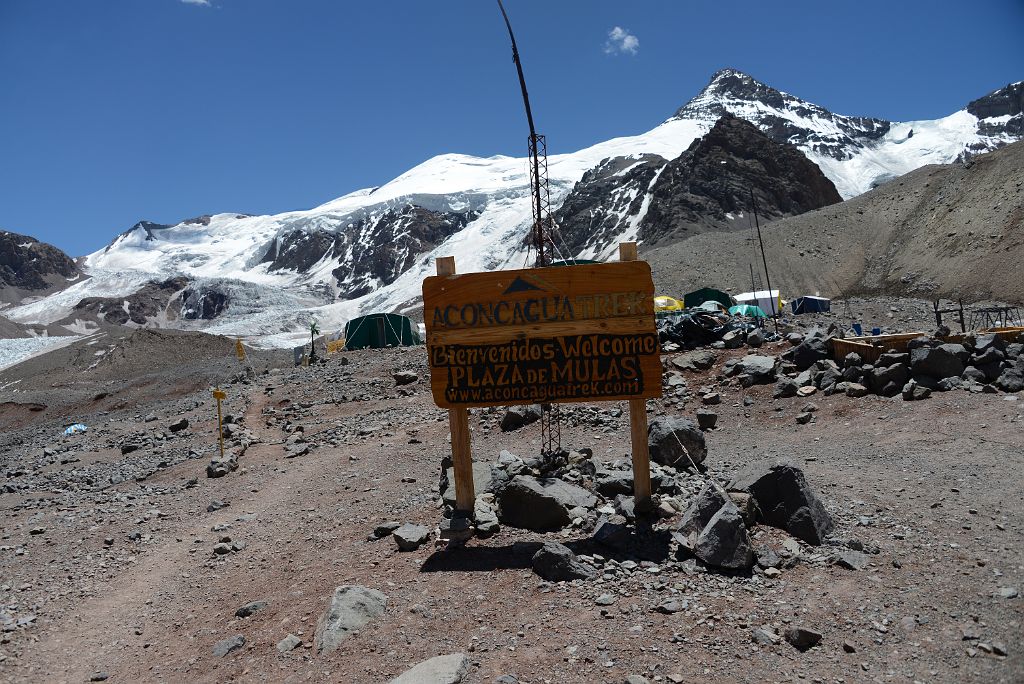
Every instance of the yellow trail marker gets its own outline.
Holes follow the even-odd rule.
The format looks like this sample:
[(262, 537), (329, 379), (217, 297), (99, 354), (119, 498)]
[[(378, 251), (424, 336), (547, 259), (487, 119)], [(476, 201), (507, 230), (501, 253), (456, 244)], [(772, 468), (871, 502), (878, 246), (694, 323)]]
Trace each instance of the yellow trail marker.
[(222, 390), (218, 388), (215, 388), (212, 393), (217, 402), (218, 432), (221, 458), (223, 458), (224, 454), (224, 447), (222, 421), (221, 401), (226, 398), (226, 393)]
[(237, 356), (239, 360), (244, 362), (246, 358), (246, 354), (243, 346), (241, 340), (236, 340), (235, 350)]

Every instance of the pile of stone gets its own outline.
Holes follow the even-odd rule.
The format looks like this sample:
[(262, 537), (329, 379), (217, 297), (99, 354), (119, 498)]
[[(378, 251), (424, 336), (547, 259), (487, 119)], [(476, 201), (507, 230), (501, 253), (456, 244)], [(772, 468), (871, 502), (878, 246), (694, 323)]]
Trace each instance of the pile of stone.
[(962, 389), (974, 392), (1020, 392), (1024, 387), (1024, 334), (1010, 344), (995, 334), (967, 335), (961, 343), (948, 343), (928, 335), (909, 341), (906, 352), (887, 350), (873, 363), (869, 363), (857, 353), (849, 353), (838, 363), (830, 359), (825, 333), (813, 331), (783, 356), (783, 364), (774, 391), (775, 398), (803, 395), (819, 390), (828, 395), (840, 393), (853, 397), (863, 396), (870, 393), (888, 397), (900, 395), (907, 401), (927, 398), (932, 392)]

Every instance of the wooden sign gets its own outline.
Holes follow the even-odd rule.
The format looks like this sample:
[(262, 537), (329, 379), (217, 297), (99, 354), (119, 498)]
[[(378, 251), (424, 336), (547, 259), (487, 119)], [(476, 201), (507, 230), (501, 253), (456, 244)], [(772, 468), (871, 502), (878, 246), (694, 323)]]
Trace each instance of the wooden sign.
[(428, 277), (423, 284), (424, 313), (434, 403), (443, 408), (649, 398), (661, 396), (661, 368), (653, 305), (654, 288), (650, 268), (646, 261), (625, 262)]
[(660, 353), (653, 309), (654, 288), (649, 264), (638, 261), (636, 243), (621, 243), (619, 263), (587, 265), (456, 275), (454, 257), (437, 258), (437, 276), (424, 279), (423, 296), (432, 392), (437, 405), (449, 411), (457, 510), (472, 517), (475, 502), (468, 407), (502, 405), (628, 399), (636, 511), (651, 510), (651, 487), (645, 398), (662, 396)]

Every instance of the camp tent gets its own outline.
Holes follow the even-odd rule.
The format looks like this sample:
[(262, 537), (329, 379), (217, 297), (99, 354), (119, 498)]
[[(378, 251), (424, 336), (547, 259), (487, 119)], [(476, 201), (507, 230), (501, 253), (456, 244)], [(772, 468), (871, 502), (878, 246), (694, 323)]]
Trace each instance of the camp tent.
[(831, 303), (829, 299), (815, 296), (803, 296), (792, 300), (791, 305), (793, 314), (801, 314), (821, 312), (829, 312)]
[(682, 310), (685, 304), (677, 299), (667, 296), (656, 296), (654, 299), (654, 307), (656, 313), (676, 311)]
[(698, 307), (703, 303), (710, 300), (716, 301), (722, 304), (724, 308), (727, 308), (735, 303), (727, 293), (714, 288), (709, 288), (705, 287), (689, 293), (684, 296), (684, 306), (687, 308), (694, 308)]
[(765, 314), (769, 316), (776, 315), (782, 312), (782, 302), (779, 290), (762, 290), (754, 292), (747, 292), (736, 295), (735, 299), (737, 304), (746, 304), (760, 307)]
[(704, 302), (695, 308), (714, 313), (724, 313), (728, 308), (721, 303), (715, 300), (709, 300)]
[(408, 346), (422, 344), (422, 340), (413, 326), (413, 322), (407, 317), (399, 314), (385, 313), (375, 313), (351, 319), (346, 325), (345, 334), (346, 341), (345, 350), (350, 350), (370, 348), (381, 348), (391, 346)]
[(579, 265), (596, 264), (603, 263), (598, 261), (587, 259), (570, 259), (568, 260), (563, 260), (555, 261), (549, 264), (549, 267), (557, 267)]
[(757, 306), (745, 304), (740, 304), (729, 308), (728, 312), (732, 315), (743, 316), (747, 316), (759, 318), (766, 318), (767, 316), (761, 308)]

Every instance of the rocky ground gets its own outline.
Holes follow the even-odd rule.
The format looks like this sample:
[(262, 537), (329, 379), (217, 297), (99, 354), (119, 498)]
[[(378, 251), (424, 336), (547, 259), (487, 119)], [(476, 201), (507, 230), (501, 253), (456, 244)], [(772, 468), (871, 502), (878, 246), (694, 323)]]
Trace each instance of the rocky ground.
[[(449, 548), (437, 540), (445, 509), (438, 491), (442, 459), (449, 453), (447, 414), (431, 403), (424, 348), (346, 353), (312, 368), (291, 368), (272, 355), (258, 357), (251, 374), (223, 354), (222, 343), (155, 336), (120, 342), (104, 355), (141, 373), (149, 344), (165, 351), (179, 345), (182, 362), (151, 370), (146, 381), (101, 374), (71, 347), (31, 360), (39, 385), (22, 365), (1, 373), (5, 419), (0, 450), (5, 479), (0, 505), (4, 520), (0, 551), (0, 680), (21, 682), (146, 681), (298, 681), (385, 682), (435, 656), (463, 654), (424, 666), (399, 682), (573, 682), (809, 681), (814, 682), (1015, 682), (1024, 679), (1020, 637), (1024, 603), (1024, 482), (1020, 477), (1024, 416), (1020, 393), (940, 390), (922, 401), (841, 393), (772, 398), (791, 361), (779, 360), (768, 383), (751, 385), (742, 359), (752, 353), (778, 359), (795, 347), (783, 339), (752, 349), (720, 349), (708, 368), (691, 370), (666, 354), (666, 397), (648, 403), (652, 423), (716, 414), (715, 427), (704, 431), (706, 473), (658, 464), (660, 517), (650, 520), (643, 540), (665, 540), (664, 548), (608, 538), (609, 525), (642, 532), (627, 516), (630, 502), (599, 483), (628, 475), (629, 427), (625, 405), (612, 403), (564, 407), (562, 444), (575, 452), (558, 471), (565, 486), (582, 486), (593, 499), (569, 510), (564, 528), (540, 533), (498, 522), (499, 532)], [(724, 485), (763, 459), (784, 458), (800, 467), (835, 528), (817, 545), (762, 522), (748, 526), (757, 562), (750, 569), (722, 570), (689, 553), (672, 533), (711, 479)], [(537, 422), (514, 429), (502, 410), (472, 410), (473, 450), (492, 481), (535, 472), (540, 433)], [(581, 579), (557, 581), (536, 555), (546, 541), (563, 543), (570, 555), (552, 560), (576, 569)], [(208, 387), (216, 381), (226, 390), (228, 459), (219, 461), (215, 406)], [(84, 434), (61, 436), (72, 416), (90, 425)]]

